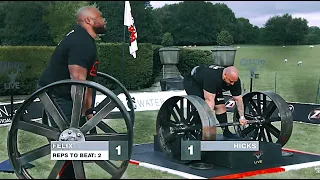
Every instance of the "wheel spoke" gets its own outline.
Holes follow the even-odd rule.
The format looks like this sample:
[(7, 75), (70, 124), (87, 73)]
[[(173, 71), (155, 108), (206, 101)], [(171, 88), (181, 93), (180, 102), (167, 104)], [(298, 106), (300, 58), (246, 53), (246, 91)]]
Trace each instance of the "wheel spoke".
[(105, 99), (98, 104), (95, 108), (96, 111), (100, 111), (100, 110), (111, 102), (111, 99), (108, 97), (105, 98)]
[(86, 179), (85, 174), (83, 163), (83, 161), (72, 161), (73, 165), (74, 172), (76, 180), (77, 179)]
[(55, 104), (51, 99), (47, 93), (41, 93), (43, 94), (39, 94), (38, 98), (39, 96), (40, 101), (43, 105), (46, 110), (52, 118), (59, 128), (62, 131), (67, 128), (66, 118), (65, 117), (63, 113), (60, 113), (61, 111), (59, 107), (55, 105)]
[(247, 135), (254, 130), (255, 130), (255, 127), (253, 125), (249, 125), (248, 127), (242, 130), (242, 134), (245, 135)]
[(186, 121), (189, 122), (191, 123), (189, 124), (192, 124), (194, 119), (195, 119), (195, 115), (198, 115), (195, 113), (197, 113), (195, 109), (192, 109), (190, 113), (189, 111)]
[(277, 117), (279, 116), (275, 117), (271, 117), (265, 120), (268, 122), (274, 122), (281, 121), (281, 117)]
[[(267, 141), (266, 138), (264, 128), (263, 126), (260, 126), (260, 133), (261, 135), (260, 136), (262, 137), (263, 141)], [(261, 140), (261, 139), (260, 138), (260, 140)]]
[(168, 107), (170, 113), (173, 117), (177, 123), (180, 123), (180, 121), (177, 115), (173, 109), (174, 108)]
[(105, 106), (90, 119), (80, 128), (80, 131), (84, 134), (85, 134), (93, 128), (104, 118), (116, 107), (116, 104), (114, 102), (110, 102)]
[(28, 152), (23, 154), (19, 157), (17, 159), (20, 165), (22, 166), (28, 163), (38, 159), (47, 155), (50, 154), (51, 150), (50, 148), (50, 144), (48, 144), (43, 146)]
[(191, 131), (190, 133), (194, 138), (195, 136), (195, 140), (200, 139), (201, 139), (201, 135), (200, 135), (195, 131)]
[(79, 126), (79, 122), (82, 112), (82, 106), (84, 95), (84, 87), (83, 87), (79, 85), (74, 85), (70, 88), (75, 88), (75, 94), (73, 98), (73, 104), (71, 120), (70, 127), (77, 128)]
[(186, 112), (187, 112), (186, 115), (186, 120), (187, 122), (190, 121), (191, 115), (189, 114), (193, 114), (191, 112), (196, 109), (194, 108), (192, 108), (191, 105), (190, 101), (187, 100), (187, 105), (186, 109), (187, 107)]
[(269, 124), (265, 124), (265, 127), (267, 131), (268, 131), (278, 139), (280, 138), (280, 132), (276, 127), (271, 124), (267, 123)]
[(257, 93), (257, 107), (256, 111), (257, 109), (257, 114), (261, 115), (261, 104), (262, 106), (261, 99), (261, 95), (263, 95), (259, 93), (258, 95)]
[(180, 109), (177, 105), (175, 106), (177, 111), (178, 113), (179, 111), (181, 123), (182, 122), (184, 123), (187, 124), (186, 120), (184, 116), (184, 101), (183, 103), (184, 99), (181, 99), (180, 102)]
[(258, 133), (259, 129), (260, 128), (256, 127), (254, 132), (253, 139), (256, 140), (257, 140)]
[(118, 133), (116, 131), (104, 122), (102, 121), (101, 121), (97, 124), (97, 128), (98, 127), (103, 131), (106, 133)]
[(264, 93), (263, 96), (263, 103), (261, 115), (264, 114), (266, 109), (267, 103), (266, 97), (267, 97)]
[(110, 133), (106, 133), (108, 134), (95, 134), (91, 135), (91, 134), (85, 136), (86, 141), (122, 141), (130, 139), (128, 138), (128, 134), (122, 133), (116, 134)]
[(178, 134), (174, 132), (174, 133), (171, 134), (164, 138), (164, 142), (165, 144), (169, 143), (174, 140), (179, 136), (176, 135)]
[(60, 161), (56, 161), (56, 162), (49, 175), (47, 179), (56, 179), (56, 178), (64, 165), (66, 161), (62, 160), (63, 161), (58, 160)]
[(189, 130), (187, 133), (186, 131), (186, 136), (188, 140), (196, 140), (196, 138)]
[(113, 176), (113, 177), (118, 175), (118, 171), (120, 171), (120, 169), (110, 161), (94, 161), (96, 164), (106, 171), (112, 176)]
[(266, 129), (265, 129), (269, 142), (273, 142), (272, 139), (270, 132)]
[(202, 123), (199, 115), (197, 111), (192, 111), (194, 112), (190, 115), (192, 115), (190, 120), (190, 124), (193, 124)]
[(249, 106), (250, 108), (249, 109), (253, 111), (250, 111), (255, 113), (255, 115), (259, 115), (257, 111), (257, 109), (258, 109), (256, 104), (253, 99), (249, 99)]
[(45, 137), (50, 139), (57, 140), (59, 139), (60, 132), (59, 129), (54, 128), (47, 125), (31, 121), (19, 121), (18, 124), (18, 128), (25, 131), (34, 133), (35, 134), (41, 135)]
[(273, 103), (275, 102), (270, 102), (266, 109), (266, 110), (263, 115), (264, 118), (265, 116), (265, 119), (268, 119), (274, 112), (277, 108), (277, 106)]
[(168, 121), (162, 121), (162, 125), (172, 127), (178, 127), (178, 123), (177, 125), (174, 121), (170, 120)]

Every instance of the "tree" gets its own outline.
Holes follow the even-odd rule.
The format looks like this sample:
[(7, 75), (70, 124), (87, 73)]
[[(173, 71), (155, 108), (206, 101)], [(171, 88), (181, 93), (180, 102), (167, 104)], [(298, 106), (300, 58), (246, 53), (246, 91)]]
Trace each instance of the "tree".
[(4, 10), (1, 14), (5, 16), (2, 20), (2, 24), (4, 24), (1, 35), (1, 41), (2, 45), (53, 45), (53, 40), (49, 33), (49, 29), (47, 25), (42, 22), (42, 16), (47, 13), (47, 7), (53, 2), (43, 1), (44, 2), (36, 1), (24, 1), (20, 2), (10, 1), (1, 5)]
[(292, 16), (288, 14), (284, 14), (283, 16), (274, 16), (269, 18), (266, 23), (264, 28), (264, 32), (265, 40), (266, 40), (268, 44), (281, 45), (285, 45), (287, 44), (288, 34), (286, 33), (288, 24), (291, 23), (292, 17)]
[[(152, 12), (152, 8), (149, 1), (130, 1), (131, 10), (138, 36), (138, 43), (147, 43), (145, 42), (154, 43), (161, 43), (161, 38), (162, 34), (161, 29), (161, 23), (156, 21), (157, 20)], [(129, 36), (127, 29), (124, 25), (124, 10), (125, 6), (124, 1), (91, 1), (91, 3), (96, 3), (103, 15), (106, 19), (107, 23), (107, 29), (105, 35), (101, 37), (103, 42), (123, 42), (124, 29), (126, 34), (126, 42), (128, 42)]]
[(162, 41), (161, 45), (162, 43), (162, 46), (168, 47), (169, 46), (173, 46), (174, 40), (173, 42), (173, 38), (171, 34), (172, 33), (166, 32), (168, 33), (165, 33), (163, 37)]
[(290, 23), (287, 25), (286, 30), (286, 41), (290, 43), (290, 44), (294, 44), (298, 45), (300, 44), (299, 42), (303, 41), (304, 37), (308, 34), (308, 23), (306, 19), (298, 18), (293, 18)]
[(217, 36), (217, 44), (221, 46), (231, 46), (229, 45), (233, 44), (233, 38), (231, 34), (227, 31), (224, 30), (220, 32)]
[(269, 18), (265, 25), (264, 32), (265, 39), (269, 44), (282, 45), (287, 45), (294, 44), (296, 45), (303, 41), (308, 33), (308, 23), (306, 19), (300, 18), (292, 18), (292, 16), (288, 14), (285, 14), (281, 16), (274, 16), (270, 18)]
[(237, 33), (236, 34), (235, 43), (244, 44), (249, 43), (253, 43), (257, 37), (257, 33), (256, 28), (255, 30), (253, 26), (248, 19), (242, 17), (237, 19), (236, 29)]
[(88, 6), (90, 4), (86, 1), (58, 1), (53, 4), (51, 4), (48, 8), (48, 13), (43, 16), (43, 22), (45, 22), (48, 26), (50, 30), (50, 33), (54, 40), (55, 44), (58, 44), (68, 32), (70, 32), (76, 23), (76, 13), (78, 9), (84, 6)]
[[(169, 32), (171, 33), (174, 38), (175, 36), (175, 31), (176, 33), (175, 26), (178, 22), (177, 21), (176, 14), (175, 10), (178, 8), (179, 4), (173, 4), (171, 5), (166, 5), (161, 8), (153, 9), (152, 13), (156, 19), (156, 20), (161, 26), (159, 27), (161, 32)], [(180, 42), (175, 42), (178, 43)]]
[(131, 1), (132, 5), (132, 10), (138, 35), (139, 42), (146, 43), (152, 43), (156, 44), (161, 42), (162, 31), (161, 30), (161, 24), (152, 12), (153, 8), (150, 4), (150, 1)]
[(320, 28), (316, 26), (312, 26), (308, 28), (308, 34), (304, 37), (303, 42), (303, 44), (320, 44)]
[(213, 13), (213, 17), (214, 21), (212, 25), (216, 26), (217, 33), (218, 32), (222, 32), (220, 31), (225, 30), (227, 31), (231, 34), (235, 41), (237, 41), (237, 30), (236, 32), (237, 26), (237, 20), (234, 13), (226, 4), (222, 3), (217, 3), (213, 5), (213, 7), (214, 9), (212, 13)]
[(192, 44), (203, 45), (209, 45), (216, 41), (216, 36), (217, 31), (214, 23), (213, 5), (211, 2), (195, 1), (185, 1), (177, 4), (167, 5), (160, 9), (156, 10), (155, 14), (157, 14), (159, 19), (163, 26), (162, 32), (170, 32), (175, 40), (175, 45), (188, 45)]
[(315, 44), (319, 44), (320, 42), (320, 36), (314, 33), (311, 33), (307, 34), (304, 38), (304, 44), (308, 44), (310, 45)]

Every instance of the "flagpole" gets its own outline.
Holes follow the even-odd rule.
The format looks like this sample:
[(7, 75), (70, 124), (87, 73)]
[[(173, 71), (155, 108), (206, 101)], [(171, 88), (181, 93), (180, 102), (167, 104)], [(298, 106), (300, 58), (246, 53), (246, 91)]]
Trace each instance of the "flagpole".
[(121, 78), (121, 82), (124, 83), (124, 55), (125, 41), (125, 36), (126, 26), (124, 26), (123, 35), (123, 41), (122, 56), (122, 63)]
[[(125, 35), (126, 27), (124, 24), (123, 35), (123, 40), (122, 55), (122, 61), (121, 76), (121, 82), (124, 83), (124, 55), (125, 41)], [(124, 19), (125, 17), (125, 13), (126, 9), (125, 7), (126, 1), (124, 1), (124, 11), (123, 15), (124, 13)]]

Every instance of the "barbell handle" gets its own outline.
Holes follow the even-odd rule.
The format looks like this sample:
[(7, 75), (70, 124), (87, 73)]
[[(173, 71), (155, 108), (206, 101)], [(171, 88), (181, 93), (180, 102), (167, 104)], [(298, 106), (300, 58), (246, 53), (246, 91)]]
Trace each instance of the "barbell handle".
[[(233, 126), (237, 126), (242, 124), (239, 122), (231, 122), (229, 123), (225, 123), (217, 124), (216, 127), (220, 127)], [(260, 120), (247, 120), (247, 124), (251, 124), (263, 122)]]

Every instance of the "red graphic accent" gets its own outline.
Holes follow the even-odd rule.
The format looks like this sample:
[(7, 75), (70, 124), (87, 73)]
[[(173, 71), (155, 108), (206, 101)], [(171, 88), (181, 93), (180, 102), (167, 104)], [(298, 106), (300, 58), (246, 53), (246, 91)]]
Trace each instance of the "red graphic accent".
[(90, 71), (90, 75), (93, 76), (97, 76), (97, 70), (99, 62), (97, 60), (93, 65)]
[(135, 31), (136, 31), (133, 25), (131, 25), (128, 29), (129, 32), (131, 32), (130, 37), (130, 42), (132, 42), (136, 40)]
[(71, 163), (71, 161), (66, 161), (64, 165), (61, 169), (59, 173), (59, 176), (61, 176), (64, 171), (68, 165), (69, 166)]
[(235, 179), (247, 177), (252, 176), (264, 174), (271, 173), (283, 172), (286, 170), (283, 168), (279, 167), (275, 167), (273, 168), (269, 168), (260, 170), (256, 170), (247, 172), (233, 174), (220, 176), (216, 177), (208, 178), (211, 179)]

